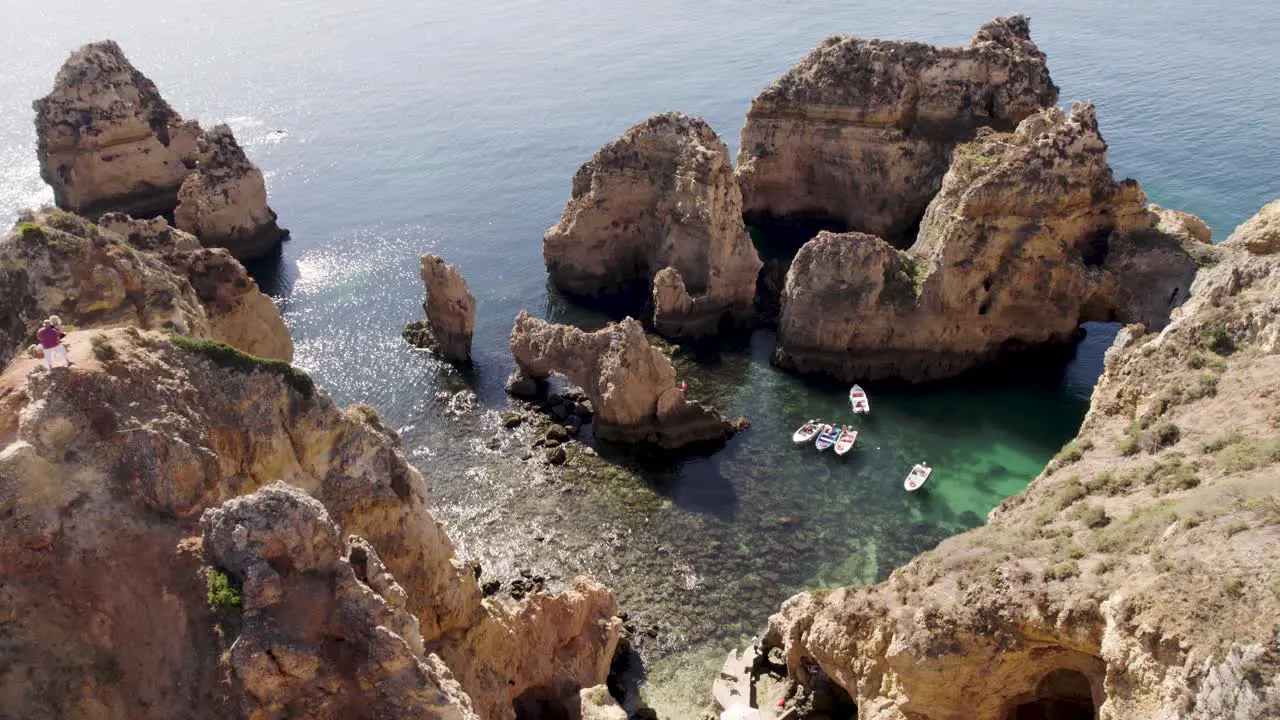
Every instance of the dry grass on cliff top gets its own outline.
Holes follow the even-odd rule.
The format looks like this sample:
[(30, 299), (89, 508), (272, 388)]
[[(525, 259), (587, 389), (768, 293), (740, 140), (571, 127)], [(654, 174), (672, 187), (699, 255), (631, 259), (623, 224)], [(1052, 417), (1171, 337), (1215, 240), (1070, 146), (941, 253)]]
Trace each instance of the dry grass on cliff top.
[(970, 608), (1029, 604), (1050, 612), (1091, 608), (1121, 591), (1134, 618), (1172, 635), (1217, 647), (1228, 641), (1251, 641), (1274, 636), (1280, 610), (1280, 357), (1229, 337), (1220, 323), (1202, 322), (1143, 337), (1111, 367), (1095, 393), (1093, 408), (1079, 436), (1066, 446), (1024, 493), (1010, 498), (992, 513), (990, 525), (946, 541), (936, 551), (921, 557), (894, 587), (904, 602), (916, 591), (960, 599)]

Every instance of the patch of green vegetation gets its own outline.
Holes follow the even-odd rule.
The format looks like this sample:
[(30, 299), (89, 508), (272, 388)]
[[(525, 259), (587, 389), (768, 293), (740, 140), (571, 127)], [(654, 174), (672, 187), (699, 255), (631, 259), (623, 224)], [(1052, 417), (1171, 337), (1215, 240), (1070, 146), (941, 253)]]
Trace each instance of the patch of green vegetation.
[(1230, 355), (1235, 349), (1234, 341), (1224, 325), (1219, 322), (1205, 327), (1199, 332), (1198, 341), (1200, 346), (1221, 356)]
[(104, 333), (95, 333), (90, 338), (90, 342), (95, 358), (102, 362), (107, 362), (118, 358), (118, 350), (110, 343), (110, 339)]
[(1233, 430), (1229, 432), (1212, 436), (1202, 441), (1200, 448), (1201, 452), (1207, 454), (1215, 453), (1227, 446), (1246, 441), (1246, 438), (1237, 430)]
[(1187, 362), (1188, 367), (1195, 369), (1202, 369), (1207, 368), (1214, 372), (1221, 373), (1226, 370), (1226, 363), (1220, 356), (1197, 351), (1193, 351), (1188, 357)]
[(22, 222), (17, 226), (16, 231), (25, 239), (38, 239), (45, 237), (45, 230), (40, 224), (32, 222)]
[(1111, 522), (1111, 518), (1107, 515), (1105, 511), (1101, 506), (1093, 504), (1086, 504), (1079, 507), (1077, 514), (1078, 517), (1085, 526), (1094, 529), (1106, 527)]
[(1143, 433), (1139, 441), (1140, 446), (1149, 453), (1153, 453), (1176, 444), (1180, 438), (1181, 432), (1177, 425), (1167, 421), (1158, 424)]
[(1224, 529), (1225, 535), (1229, 538), (1244, 531), (1249, 529), (1249, 524), (1243, 520), (1237, 519), (1230, 522)]
[(1073, 440), (1064, 445), (1060, 451), (1053, 457), (1049, 464), (1050, 471), (1058, 469), (1077, 462), (1082, 459), (1084, 452), (1093, 448), (1093, 443), (1087, 440), (1083, 441), (1079, 441)]
[(1203, 373), (1199, 378), (1197, 384), (1187, 390), (1187, 400), (1194, 400), (1206, 397), (1216, 396), (1218, 389), (1218, 384), (1220, 377), (1219, 373)]
[(207, 601), (209, 608), (215, 612), (239, 609), (243, 601), (241, 590), (237, 583), (225, 573), (214, 569), (210, 569), (206, 571)]
[(1067, 557), (1074, 560), (1082, 559), (1086, 556), (1086, 552), (1077, 546), (1071, 545), (1066, 551)]
[(1116, 450), (1123, 456), (1131, 456), (1137, 454), (1140, 448), (1139, 443), (1140, 432), (1136, 431), (1132, 425), (1120, 440), (1116, 444)]
[(1044, 569), (1042, 573), (1043, 579), (1047, 581), (1060, 580), (1065, 580), (1079, 575), (1079, 569), (1077, 563), (1071, 559), (1054, 565)]
[(1108, 573), (1115, 567), (1115, 561), (1109, 557), (1099, 558), (1094, 565), (1093, 570), (1094, 574), (1101, 575)]
[(1268, 587), (1271, 591), (1277, 601), (1280, 602), (1280, 572), (1272, 574), (1268, 581)]
[(1233, 473), (1246, 472), (1280, 462), (1280, 439), (1260, 440), (1245, 437), (1238, 433), (1227, 438), (1228, 442), (1213, 452), (1216, 465), (1224, 473)]
[(1114, 496), (1120, 494), (1127, 488), (1126, 484), (1121, 483), (1119, 479), (1112, 473), (1108, 471), (1095, 476), (1088, 486), (1089, 492)]
[(1051, 505), (1059, 510), (1064, 510), (1087, 495), (1088, 493), (1079, 481), (1079, 476), (1073, 476), (1061, 485), (1050, 498)]
[(1228, 596), (1237, 597), (1243, 594), (1244, 582), (1239, 577), (1232, 576), (1223, 579), (1223, 590)]
[(263, 358), (247, 354), (224, 343), (216, 341), (194, 339), (171, 331), (167, 334), (172, 343), (186, 351), (206, 357), (220, 367), (248, 373), (258, 370), (277, 374), (296, 391), (304, 397), (312, 397), (315, 388), (314, 382), (306, 373), (283, 361)]
[(1154, 547), (1149, 554), (1153, 567), (1157, 572), (1164, 573), (1168, 573), (1172, 572), (1176, 569), (1176, 565), (1167, 556), (1164, 550), (1159, 547)]
[(1153, 401), (1144, 416), (1141, 425), (1144, 430), (1165, 414), (1168, 410), (1184, 401), (1185, 391), (1181, 383), (1176, 382), (1166, 387)]
[(1178, 515), (1172, 510), (1173, 504), (1170, 500), (1162, 500), (1138, 507), (1125, 518), (1111, 521), (1107, 526), (1096, 531), (1090, 538), (1093, 550), (1103, 552), (1134, 552), (1145, 548), (1162, 533), (1169, 524), (1178, 520)]

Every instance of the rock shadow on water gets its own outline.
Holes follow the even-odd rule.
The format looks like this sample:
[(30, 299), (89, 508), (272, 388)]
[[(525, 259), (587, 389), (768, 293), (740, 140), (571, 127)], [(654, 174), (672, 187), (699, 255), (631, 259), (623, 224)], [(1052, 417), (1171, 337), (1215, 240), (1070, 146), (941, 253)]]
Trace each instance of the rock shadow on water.
[(732, 522), (737, 516), (740, 502), (732, 484), (722, 471), (716, 454), (735, 441), (698, 443), (674, 451), (661, 448), (655, 445), (628, 445), (598, 440), (585, 428), (581, 439), (592, 446), (597, 454), (597, 462), (610, 465), (641, 478), (646, 486), (681, 510), (711, 516), (723, 522)]
[(296, 261), (285, 261), (283, 244), (278, 244), (272, 251), (255, 259), (243, 260), (242, 263), (261, 291), (272, 298), (287, 298), (291, 296), (295, 285), (300, 276)]

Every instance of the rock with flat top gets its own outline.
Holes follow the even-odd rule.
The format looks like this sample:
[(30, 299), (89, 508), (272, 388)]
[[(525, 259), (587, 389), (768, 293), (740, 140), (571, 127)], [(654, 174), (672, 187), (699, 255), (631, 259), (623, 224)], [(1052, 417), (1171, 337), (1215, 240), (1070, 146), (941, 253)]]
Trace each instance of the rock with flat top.
[(1058, 89), (1050, 78), (1044, 53), (1031, 41), (1028, 18), (1018, 15), (989, 21), (965, 47), (936, 47), (917, 42), (834, 36), (827, 39), (754, 99), (741, 134), (737, 172), (748, 222), (765, 223), (795, 219), (818, 220), (835, 227), (878, 235), (897, 247), (908, 245), (932, 196), (938, 192), (956, 144), (972, 139), (980, 127), (1009, 131), (1030, 114), (1057, 103)]

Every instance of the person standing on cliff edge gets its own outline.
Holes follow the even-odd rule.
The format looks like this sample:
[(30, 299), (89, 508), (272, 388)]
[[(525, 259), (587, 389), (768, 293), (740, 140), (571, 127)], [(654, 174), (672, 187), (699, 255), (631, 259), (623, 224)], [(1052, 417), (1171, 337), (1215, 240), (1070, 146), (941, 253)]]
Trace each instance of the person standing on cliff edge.
[(70, 359), (66, 349), (62, 344), (63, 334), (55, 325), (52, 318), (44, 321), (41, 328), (36, 334), (43, 350), (44, 360), (47, 369), (52, 370), (52, 360), (56, 352), (60, 353), (68, 367), (74, 364)]

